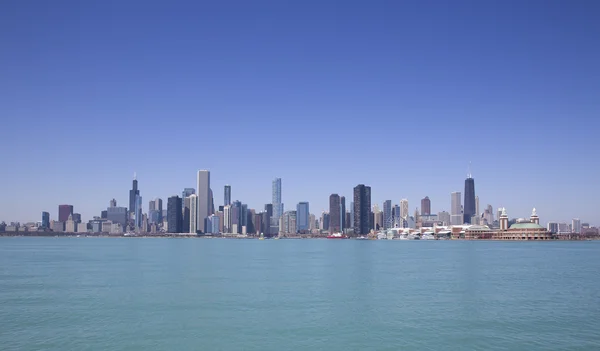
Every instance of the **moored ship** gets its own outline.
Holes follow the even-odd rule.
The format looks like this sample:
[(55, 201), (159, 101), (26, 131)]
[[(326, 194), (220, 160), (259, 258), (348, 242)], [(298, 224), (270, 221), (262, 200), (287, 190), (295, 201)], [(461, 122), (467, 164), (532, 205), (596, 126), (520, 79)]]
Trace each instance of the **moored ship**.
[(345, 239), (348, 237), (340, 233), (334, 233), (327, 236), (328, 239)]

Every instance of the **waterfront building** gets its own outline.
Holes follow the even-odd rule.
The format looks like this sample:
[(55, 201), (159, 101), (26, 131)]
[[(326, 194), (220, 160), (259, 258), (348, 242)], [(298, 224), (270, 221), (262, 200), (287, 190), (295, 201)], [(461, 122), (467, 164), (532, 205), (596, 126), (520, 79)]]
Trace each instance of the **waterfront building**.
[(86, 233), (88, 232), (88, 228), (87, 223), (78, 223), (76, 226), (76, 232), (79, 233)]
[(571, 230), (572, 228), (572, 233), (579, 234), (581, 233), (582, 225), (581, 226), (581, 221), (579, 218), (576, 218), (572, 219), (572, 225)]
[(111, 229), (113, 225), (114, 224), (110, 221), (103, 221), (102, 224), (101, 232), (106, 233), (111, 233), (112, 230)]
[(142, 198), (140, 195), (136, 195), (136, 199), (135, 204), (136, 205), (134, 215), (134, 226), (138, 231), (140, 227), (141, 229), (142, 219)]
[(340, 198), (338, 194), (331, 194), (329, 198), (329, 231), (332, 233), (337, 233), (341, 231), (340, 206)]
[(222, 211), (217, 211), (216, 214), (219, 218), (219, 233), (224, 233), (224, 212)]
[(501, 226), (500, 230), (494, 234), (494, 239), (503, 240), (551, 240), (555, 238), (553, 234), (545, 228), (539, 224), (539, 217), (537, 216), (536, 209), (534, 208), (529, 220), (519, 219), (507, 229), (506, 228), (508, 221), (508, 217), (505, 209), (502, 209), (500, 220)]
[(307, 233), (310, 229), (310, 221), (309, 202), (301, 202), (297, 204), (296, 214), (297, 212), (297, 217), (296, 221), (297, 225), (296, 231), (300, 233)]
[(181, 233), (183, 228), (183, 223), (181, 204), (181, 198), (176, 195), (168, 198), (167, 207), (167, 211), (168, 233)]
[(158, 198), (157, 198), (154, 200), (155, 204), (155, 210), (158, 211), (159, 215), (159, 217), (157, 223), (162, 223), (164, 219), (166, 216), (165, 210), (163, 210), (163, 203), (162, 199)]
[(230, 205), (231, 203), (231, 186), (229, 185), (225, 185), (224, 188), (224, 206)]
[(241, 207), (240, 218), (240, 222), (243, 228), (244, 226), (248, 229), (249, 224), (248, 221), (248, 209), (247, 204), (242, 204)]
[(311, 213), (309, 216), (309, 231), (311, 232), (316, 229), (317, 229), (317, 226), (316, 219), (315, 215)]
[(464, 217), (462, 211), (461, 194), (462, 196), (461, 192), (452, 192), (451, 195), (451, 213), (450, 211), (451, 219), (451, 225), (459, 225), (463, 224), (464, 220)]
[(190, 233), (191, 219), (190, 213), (191, 209), (190, 200), (189, 196), (193, 194), (191, 194), (189, 195), (183, 199), (183, 203), (182, 224), (182, 233)]
[(73, 209), (74, 209), (73, 205), (59, 205), (58, 210), (58, 221), (63, 223), (67, 221), (70, 215), (74, 214)]
[(55, 232), (64, 232), (65, 228), (65, 222), (58, 221), (54, 221), (53, 223), (52, 221), (52, 230)]
[(421, 215), (430, 215), (431, 213), (431, 202), (428, 196), (427, 196), (421, 200)]
[(350, 219), (348, 223), (348, 227), (354, 230), (354, 223), (355, 219), (354, 206), (355, 204), (353, 200), (350, 204)]
[(220, 225), (219, 222), (219, 217), (213, 214), (214, 215), (210, 215), (207, 219), (209, 230), (207, 233), (216, 234), (218, 234)]
[(260, 212), (252, 214), (254, 218), (253, 222), (255, 230), (255, 234), (258, 234), (263, 233), (263, 212)]
[[(110, 228), (108, 232), (112, 235), (119, 235), (124, 233), (124, 229), (121, 225), (120, 223), (112, 223), (110, 224)], [(111, 222), (104, 222), (106, 223), (110, 223)]]
[(393, 208), (392, 210), (393, 214), (393, 219), (392, 228), (399, 228), (403, 227), (402, 222), (403, 224), (403, 221), (400, 214), (400, 206), (396, 204)]
[(42, 228), (46, 229), (50, 229), (50, 216), (49, 212), (42, 212), (42, 225), (41, 223)]
[(380, 212), (379, 208), (377, 204), (376, 203), (373, 207), (373, 221), (372, 228), (378, 231), (379, 227), (383, 227), (383, 223), (381, 222), (380, 221)]
[(232, 233), (234, 233), (239, 234), (242, 228), (242, 206), (241, 202), (236, 200), (232, 202), (231, 209), (231, 223)]
[(198, 223), (197, 217), (198, 209), (197, 210), (198, 204), (198, 196), (195, 194), (193, 194), (188, 197), (189, 209), (189, 222), (188, 233), (193, 233), (193, 234), (197, 233)]
[(225, 205), (223, 211), (223, 227), (222, 232), (225, 233), (231, 233), (232, 223), (232, 210), (231, 205)]
[(475, 196), (475, 216), (477, 216), (477, 218), (481, 218), (482, 214), (480, 211), (479, 200), (479, 196)]
[(100, 218), (103, 219), (107, 219), (108, 214), (107, 210), (103, 210), (102, 212), (101, 210), (101, 214)]
[(211, 213), (212, 203), (210, 185), (210, 172), (207, 170), (199, 170), (197, 173), (197, 181), (198, 211), (197, 217), (198, 225), (198, 231), (200, 231), (205, 234), (207, 230), (206, 223), (206, 219)]
[(272, 183), (272, 204), (273, 206), (271, 218), (272, 224), (271, 222), (272, 233), (270, 234), (274, 234), (280, 229), (279, 223), (280, 218), (284, 212), (283, 208), (282, 197), (282, 183), (281, 178), (275, 178)]
[(81, 221), (81, 214), (79, 213), (74, 213), (73, 212), (72, 217), (75, 223), (80, 223)]
[(464, 206), (464, 223), (471, 223), (472, 216), (476, 215), (475, 192), (475, 187), (474, 180), (471, 176), (469, 173), (465, 183)]
[(267, 236), (273, 235), (277, 233), (277, 229), (273, 226), (272, 218), (273, 210), (273, 205), (271, 204), (265, 204), (264, 216), (263, 221), (264, 226), (263, 233), (266, 237)]
[(371, 202), (371, 187), (360, 184), (354, 188), (354, 234), (359, 235), (365, 235), (369, 233), (371, 225), (370, 224)]

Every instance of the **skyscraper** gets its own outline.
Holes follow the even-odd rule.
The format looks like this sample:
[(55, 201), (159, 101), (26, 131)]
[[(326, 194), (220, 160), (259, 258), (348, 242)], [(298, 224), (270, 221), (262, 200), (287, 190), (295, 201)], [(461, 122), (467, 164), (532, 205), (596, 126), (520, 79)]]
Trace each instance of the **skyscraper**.
[(345, 198), (346, 197), (342, 196), (340, 198), (340, 219), (341, 223), (340, 230), (342, 233), (348, 226), (348, 224), (346, 220), (346, 211)]
[(137, 200), (136, 196), (139, 196), (140, 193), (138, 187), (138, 183), (136, 175), (136, 173), (134, 173), (133, 177), (132, 188), (129, 192), (129, 205), (128, 209), (129, 213), (129, 219), (133, 221), (134, 218), (137, 205), (136, 204)]
[(264, 227), (263, 234), (268, 236), (272, 234), (275, 234), (277, 229), (273, 228), (272, 216), (273, 212), (273, 205), (271, 204), (265, 204), (265, 214), (263, 219)]
[(393, 210), (393, 227), (396, 228), (402, 228), (403, 226), (403, 221), (401, 217), (400, 205), (394, 205)]
[(431, 202), (428, 196), (427, 196), (421, 200), (421, 215), (426, 216), (430, 215), (431, 213)]
[(211, 203), (210, 184), (210, 172), (207, 170), (199, 170), (197, 173), (197, 185), (198, 207), (198, 213), (197, 217), (198, 225), (198, 230), (203, 233), (207, 232), (206, 224), (206, 219), (210, 214), (211, 209), (212, 205)]
[(330, 233), (336, 233), (340, 232), (341, 225), (340, 208), (340, 198), (338, 194), (331, 194), (329, 200), (329, 229)]
[(297, 204), (296, 216), (297, 216), (296, 222), (297, 226), (297, 232), (304, 233), (308, 232), (310, 228), (310, 224), (309, 219), (310, 219), (309, 204), (308, 202), (301, 202)]
[(475, 190), (474, 180), (469, 173), (465, 183), (464, 207), (464, 223), (471, 223), (472, 216), (476, 215)]
[(182, 233), (182, 211), (181, 198), (176, 195), (168, 198), (167, 208), (167, 212), (168, 232), (171, 233)]
[(74, 209), (73, 205), (59, 205), (58, 210), (58, 221), (63, 223), (67, 221), (70, 215), (72, 215)]
[(408, 200), (406, 199), (402, 199), (400, 202), (400, 217), (405, 221), (407, 221), (409, 216), (409, 207)]
[(188, 233), (190, 232), (191, 222), (191, 207), (190, 198), (191, 194), (181, 200), (183, 200), (183, 211), (182, 232), (184, 233)]
[(51, 228), (50, 227), (50, 216), (49, 212), (42, 212), (42, 228), (47, 229)]
[(461, 192), (452, 192), (451, 195), (451, 213), (450, 211), (451, 217), (450, 224), (453, 225), (459, 225), (463, 224), (463, 222), (464, 218), (461, 210), (462, 206), (461, 201)]
[(358, 184), (354, 189), (354, 231), (356, 235), (364, 235), (369, 233), (370, 224), (371, 204), (371, 188), (362, 184)]
[(581, 233), (581, 221), (579, 218), (575, 218), (573, 219), (572, 220), (572, 233), (579, 234)]
[(110, 207), (115, 207), (117, 206), (117, 202), (116, 199), (112, 198), (114, 199), (110, 200)]
[(241, 202), (236, 200), (232, 202), (230, 214), (231, 222), (231, 233), (241, 233), (242, 228), (242, 206)]
[(380, 212), (381, 212), (378, 205), (376, 203), (373, 207), (373, 221), (372, 228), (376, 230), (383, 227), (383, 223), (379, 221), (381, 217)]
[(384, 229), (388, 229), (393, 227), (392, 208), (392, 204), (391, 200), (385, 200), (383, 204), (383, 221)]
[(349, 213), (350, 220), (348, 224), (348, 228), (352, 228), (350, 229), (354, 230), (354, 201), (353, 201), (351, 202), (350, 203), (350, 215)]
[(224, 206), (230, 205), (231, 203), (231, 186), (229, 185), (225, 185), (224, 188)]
[(283, 213), (282, 199), (281, 194), (282, 188), (281, 178), (277, 178), (273, 180), (272, 187), (272, 197), (273, 213), (272, 218), (278, 220)]

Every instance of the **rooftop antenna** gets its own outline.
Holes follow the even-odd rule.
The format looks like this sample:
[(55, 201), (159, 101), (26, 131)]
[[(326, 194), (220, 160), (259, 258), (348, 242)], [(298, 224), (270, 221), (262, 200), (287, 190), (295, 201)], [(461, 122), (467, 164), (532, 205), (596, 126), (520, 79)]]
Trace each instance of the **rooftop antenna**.
[(134, 170), (133, 179), (133, 180), (137, 180), (136, 172)]

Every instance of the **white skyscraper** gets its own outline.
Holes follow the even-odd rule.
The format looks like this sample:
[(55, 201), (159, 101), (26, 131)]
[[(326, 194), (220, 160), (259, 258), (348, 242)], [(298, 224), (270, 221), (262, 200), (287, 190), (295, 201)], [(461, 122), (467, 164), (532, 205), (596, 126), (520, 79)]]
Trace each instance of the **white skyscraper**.
[(204, 233), (208, 232), (207, 231), (206, 224), (206, 219), (210, 214), (212, 203), (211, 203), (210, 178), (210, 172), (207, 170), (199, 170), (197, 174), (197, 187), (198, 205), (197, 228)]
[(400, 202), (400, 217), (405, 220), (408, 220), (409, 214), (409, 207), (408, 200), (406, 199), (402, 199)]
[(223, 232), (226, 233), (231, 233), (232, 220), (231, 205), (225, 205), (223, 211), (223, 219), (224, 217), (223, 224)]
[(578, 218), (574, 218), (572, 221), (572, 233), (580, 234), (581, 232), (581, 220)]
[(198, 196), (194, 194), (193, 194), (188, 197), (188, 198), (190, 209), (190, 228), (189, 233), (196, 233), (198, 228), (198, 220), (197, 222), (198, 214)]
[(461, 192), (455, 192), (451, 193), (451, 225), (459, 225), (463, 224), (464, 220), (462, 212)]

